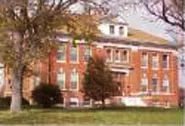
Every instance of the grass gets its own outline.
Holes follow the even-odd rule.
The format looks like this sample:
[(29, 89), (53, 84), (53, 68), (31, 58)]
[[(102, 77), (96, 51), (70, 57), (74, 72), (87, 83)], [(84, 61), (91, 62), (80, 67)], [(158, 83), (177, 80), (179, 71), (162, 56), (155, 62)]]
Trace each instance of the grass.
[(126, 108), (126, 109), (104, 110), (74, 110), (52, 109), (26, 109), (24, 110), (20, 113), (13, 113), (7, 110), (0, 110), (0, 124), (165, 124), (182, 125), (183, 123), (183, 111), (179, 109), (170, 109), (150, 108)]

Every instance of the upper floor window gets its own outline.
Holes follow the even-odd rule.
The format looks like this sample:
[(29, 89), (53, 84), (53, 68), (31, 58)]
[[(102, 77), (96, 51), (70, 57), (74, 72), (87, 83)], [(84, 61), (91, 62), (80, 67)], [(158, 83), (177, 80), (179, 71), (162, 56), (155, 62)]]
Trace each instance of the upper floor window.
[(115, 62), (119, 62), (120, 60), (120, 51), (117, 49), (115, 49), (114, 52), (114, 60)]
[(142, 92), (146, 92), (147, 91), (148, 83), (148, 78), (146, 73), (143, 73), (141, 80), (141, 90)]
[(148, 54), (146, 52), (142, 52), (141, 57), (141, 67), (145, 67), (144, 68), (148, 67)]
[(70, 80), (70, 89), (78, 89), (78, 83), (79, 79), (78, 74), (76, 69), (74, 69), (71, 71)]
[(62, 61), (63, 63), (66, 59), (66, 45), (64, 44), (62, 45), (60, 45), (58, 50), (57, 53), (57, 61)]
[(109, 26), (110, 30), (110, 34), (115, 34), (115, 26), (113, 25), (111, 25)]
[(157, 91), (158, 81), (158, 77), (156, 73), (154, 73), (152, 77), (152, 91), (155, 92)]
[(73, 47), (72, 45), (70, 52), (70, 61), (73, 62), (77, 62), (78, 60), (78, 51), (77, 47)]
[(122, 50), (121, 53), (121, 57), (120, 58), (121, 62), (128, 62), (129, 57), (129, 53), (128, 50)]
[(169, 79), (167, 74), (165, 74), (163, 80), (163, 91), (165, 92), (169, 92)]
[(84, 46), (84, 61), (87, 62), (88, 62), (91, 55), (91, 53), (90, 46)]
[(153, 53), (155, 54), (152, 54), (152, 68), (156, 69), (157, 67), (158, 69), (158, 57), (157, 53)]
[(108, 62), (112, 62), (112, 55), (113, 53), (111, 49), (106, 49), (106, 61)]
[(119, 27), (119, 34), (122, 35), (124, 34), (124, 29), (121, 25), (121, 27)]
[(164, 54), (163, 57), (163, 68), (168, 68), (169, 66), (169, 56), (166, 54)]
[(57, 74), (57, 83), (63, 90), (65, 87), (65, 73), (62, 68), (61, 68), (59, 72)]

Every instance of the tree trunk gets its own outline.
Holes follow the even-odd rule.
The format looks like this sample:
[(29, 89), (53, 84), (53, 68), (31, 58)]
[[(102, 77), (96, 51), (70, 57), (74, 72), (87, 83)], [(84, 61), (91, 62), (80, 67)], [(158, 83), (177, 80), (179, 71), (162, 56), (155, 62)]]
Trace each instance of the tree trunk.
[(21, 89), (22, 78), (21, 75), (22, 77), (22, 67), (19, 66), (19, 65), (15, 68), (14, 69), (13, 74), (12, 89), (12, 97), (10, 109), (12, 111), (17, 112), (21, 111), (22, 97), (22, 89), (21, 91), (22, 87)]
[(103, 97), (102, 102), (102, 109), (105, 109), (105, 99)]

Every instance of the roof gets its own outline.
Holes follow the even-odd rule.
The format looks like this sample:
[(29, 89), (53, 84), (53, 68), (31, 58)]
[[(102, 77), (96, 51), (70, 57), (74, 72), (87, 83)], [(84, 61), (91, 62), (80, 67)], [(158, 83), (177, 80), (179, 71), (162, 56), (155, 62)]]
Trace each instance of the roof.
[(128, 28), (128, 38), (127, 39), (135, 40), (139, 40), (141, 42), (148, 42), (148, 41), (153, 43), (164, 44), (168, 44), (168, 41), (167, 40), (157, 36), (155, 36), (146, 32), (136, 29), (130, 28)]

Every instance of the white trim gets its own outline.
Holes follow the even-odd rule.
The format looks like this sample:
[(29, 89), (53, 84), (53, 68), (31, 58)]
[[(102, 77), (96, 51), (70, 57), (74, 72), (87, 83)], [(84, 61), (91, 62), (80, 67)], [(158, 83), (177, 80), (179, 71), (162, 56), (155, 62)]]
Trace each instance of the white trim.
[(110, 68), (110, 71), (114, 72), (127, 73), (128, 75), (129, 71), (130, 70), (122, 69), (118, 69)]
[(110, 46), (124, 48), (128, 48), (136, 50), (151, 50), (159, 52), (167, 52), (165, 53), (170, 52), (176, 53), (175, 52), (177, 53), (177, 51), (173, 49), (169, 49), (160, 47), (145, 47), (141, 45), (139, 46), (128, 45), (120, 44), (115, 43), (117, 44), (111, 43), (100, 43), (96, 41), (97, 42), (92, 43), (98, 46), (104, 47), (105, 46)]

